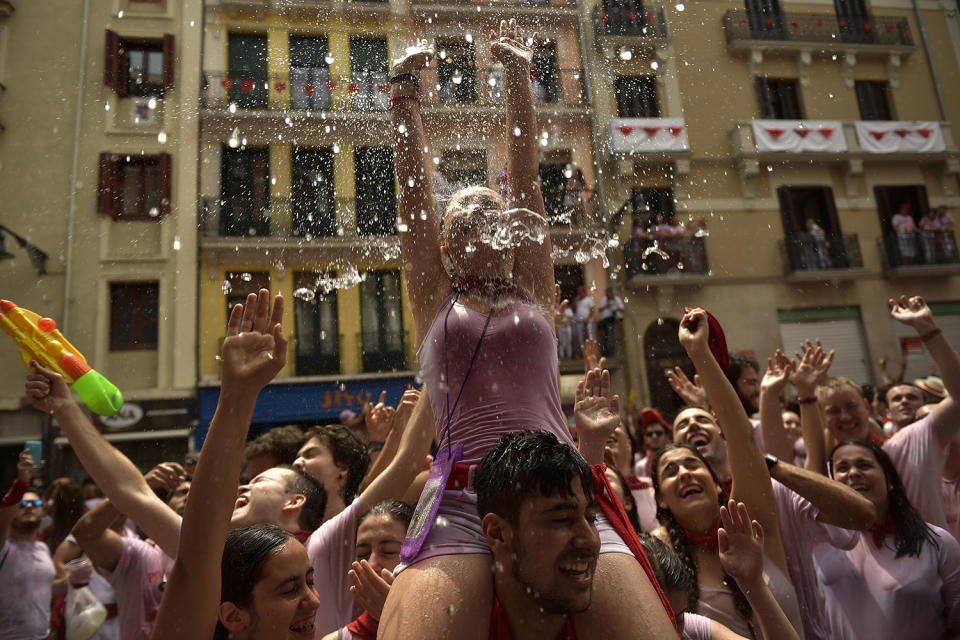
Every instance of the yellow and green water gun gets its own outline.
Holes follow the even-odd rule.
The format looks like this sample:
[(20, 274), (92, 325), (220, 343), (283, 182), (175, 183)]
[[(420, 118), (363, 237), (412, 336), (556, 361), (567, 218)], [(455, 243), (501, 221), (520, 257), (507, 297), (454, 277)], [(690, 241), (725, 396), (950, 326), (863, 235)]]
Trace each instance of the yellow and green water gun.
[(32, 358), (44, 367), (62, 375), (67, 383), (72, 385), (86, 405), (96, 414), (110, 416), (118, 412), (123, 404), (122, 394), (109, 380), (88, 365), (83, 355), (59, 332), (53, 319), (40, 316), (7, 300), (0, 300), (0, 327), (16, 342), (23, 360), (28, 367)]

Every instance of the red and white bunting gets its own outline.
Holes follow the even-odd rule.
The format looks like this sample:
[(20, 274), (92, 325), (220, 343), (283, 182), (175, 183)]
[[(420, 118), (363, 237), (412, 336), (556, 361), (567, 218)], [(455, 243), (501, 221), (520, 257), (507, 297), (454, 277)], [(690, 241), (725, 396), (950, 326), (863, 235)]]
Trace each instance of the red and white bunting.
[(843, 135), (841, 121), (803, 120), (753, 120), (752, 125), (756, 147), (759, 152), (781, 152), (792, 153), (815, 152), (843, 152), (847, 150), (846, 142)]
[(855, 125), (858, 140), (863, 151), (870, 153), (928, 153), (945, 151), (945, 142), (939, 122), (889, 121), (857, 121)]
[(616, 153), (639, 153), (689, 151), (689, 145), (685, 123), (682, 118), (616, 118), (611, 121), (609, 128), (609, 139), (611, 150)]

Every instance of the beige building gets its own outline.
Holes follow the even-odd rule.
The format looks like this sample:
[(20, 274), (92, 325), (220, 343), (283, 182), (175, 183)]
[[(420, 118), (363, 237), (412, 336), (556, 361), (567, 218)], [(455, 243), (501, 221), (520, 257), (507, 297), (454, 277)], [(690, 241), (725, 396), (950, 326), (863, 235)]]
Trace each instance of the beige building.
[[(64, 334), (97, 369), (120, 387), (127, 402), (122, 412), (99, 425), (137, 461), (153, 462), (162, 454), (181, 459), (187, 448), (187, 434), (195, 415), (197, 280), (195, 207), (198, 127), (195, 106), (198, 98), (202, 11), (200, 1), (129, 0), (25, 2), (14, 0), (0, 5), (0, 223), (47, 254), (45, 265), (33, 264), (11, 235), (6, 235), (2, 297), (56, 321)], [(43, 415), (21, 405), (25, 372), (12, 339), (0, 338), (0, 439), (4, 473), (11, 472), (24, 440), (42, 438)], [(45, 454), (51, 474), (80, 473), (72, 457), (51, 454), (52, 431), (46, 430)], [(65, 440), (55, 445), (64, 452)]]
[(665, 381), (664, 369), (686, 362), (675, 336), (683, 306), (702, 306), (713, 312), (724, 326), (731, 351), (748, 351), (762, 362), (779, 346), (792, 353), (804, 337), (822, 337), (826, 346), (840, 351), (833, 372), (874, 384), (880, 381), (879, 360), (888, 357), (895, 376), (902, 353), (909, 356), (906, 378), (928, 375), (930, 361), (909, 333), (888, 316), (887, 298), (904, 293), (925, 295), (955, 344), (960, 344), (960, 266), (954, 233), (920, 221), (927, 211), (943, 204), (957, 216), (960, 157), (953, 128), (960, 114), (960, 45), (955, 2), (916, 2), (848, 0), (797, 2), (771, 0), (672, 2), (609, 0), (582, 8), (595, 27), (588, 34), (595, 112), (608, 215), (620, 238), (611, 274), (621, 285), (627, 308), (623, 328), (629, 358), (623, 387), (635, 390), (637, 401), (674, 411), (678, 401)]

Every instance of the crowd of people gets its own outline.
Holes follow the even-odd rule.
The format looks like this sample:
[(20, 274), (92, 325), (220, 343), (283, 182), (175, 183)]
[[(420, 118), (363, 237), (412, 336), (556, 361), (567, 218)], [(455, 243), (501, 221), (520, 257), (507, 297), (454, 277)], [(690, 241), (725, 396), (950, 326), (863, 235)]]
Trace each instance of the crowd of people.
[[(891, 316), (915, 330), (937, 366), (943, 396), (928, 404), (923, 394), (940, 388), (928, 377), (924, 390), (904, 382), (876, 391), (885, 403), (871, 404), (856, 381), (829, 376), (834, 353), (810, 338), (792, 358), (780, 351), (770, 355), (765, 372), (751, 358), (727, 355), (718, 322), (700, 307), (685, 312), (677, 335), (697, 373), (670, 372), (671, 385), (687, 405), (673, 417), (653, 408), (622, 407), (597, 348), (586, 349), (570, 427), (558, 392), (558, 331), (565, 306), (557, 299), (547, 222), (536, 178), (537, 147), (528, 40), (512, 21), (490, 35), (491, 52), (503, 67), (508, 144), (507, 198), (483, 186), (453, 192), (439, 219), (431, 186), (429, 145), (419, 113), (419, 73), (433, 58), (432, 48), (421, 42), (394, 64), (390, 82), (401, 215), (409, 227), (401, 236), (405, 276), (418, 339), (423, 388), (407, 390), (395, 408), (381, 399), (348, 425), (282, 426), (247, 441), (257, 395), (285, 366), (284, 299), (261, 289), (232, 310), (220, 354), (221, 386), (216, 410), (193, 472), (177, 462), (162, 463), (144, 475), (94, 427), (61, 376), (31, 361), (25, 396), (35, 408), (51, 416), (106, 499), (89, 501), (66, 479), (40, 493), (28, 449), (19, 455), (16, 480), (0, 502), (0, 639), (191, 639), (652, 638), (950, 638), (960, 634), (960, 361), (922, 297), (890, 299)], [(97, 625), (76, 624), (97, 607), (102, 608)], [(96, 570), (77, 570), (79, 558)]]

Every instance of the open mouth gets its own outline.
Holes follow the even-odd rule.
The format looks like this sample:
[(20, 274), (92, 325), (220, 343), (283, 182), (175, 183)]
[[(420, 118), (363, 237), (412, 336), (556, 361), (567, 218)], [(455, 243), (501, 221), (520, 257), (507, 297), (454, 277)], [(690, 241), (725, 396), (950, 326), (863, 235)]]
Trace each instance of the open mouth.
[(312, 635), (314, 631), (314, 617), (309, 618), (290, 625), (289, 629), (295, 633), (302, 634), (308, 634)]
[(237, 499), (235, 503), (235, 510), (245, 506), (249, 503), (249, 497), (245, 495), (240, 495)]
[(583, 559), (579, 560), (574, 560), (565, 562), (559, 565), (560, 572), (566, 577), (578, 582), (588, 582), (592, 580), (594, 559)]
[(699, 495), (703, 493), (703, 488), (696, 484), (691, 484), (685, 486), (681, 488), (679, 494), (681, 499), (685, 499), (692, 496)]
[(710, 438), (706, 434), (702, 433), (697, 433), (690, 436), (687, 441), (691, 446), (698, 447), (708, 445), (710, 442)]

